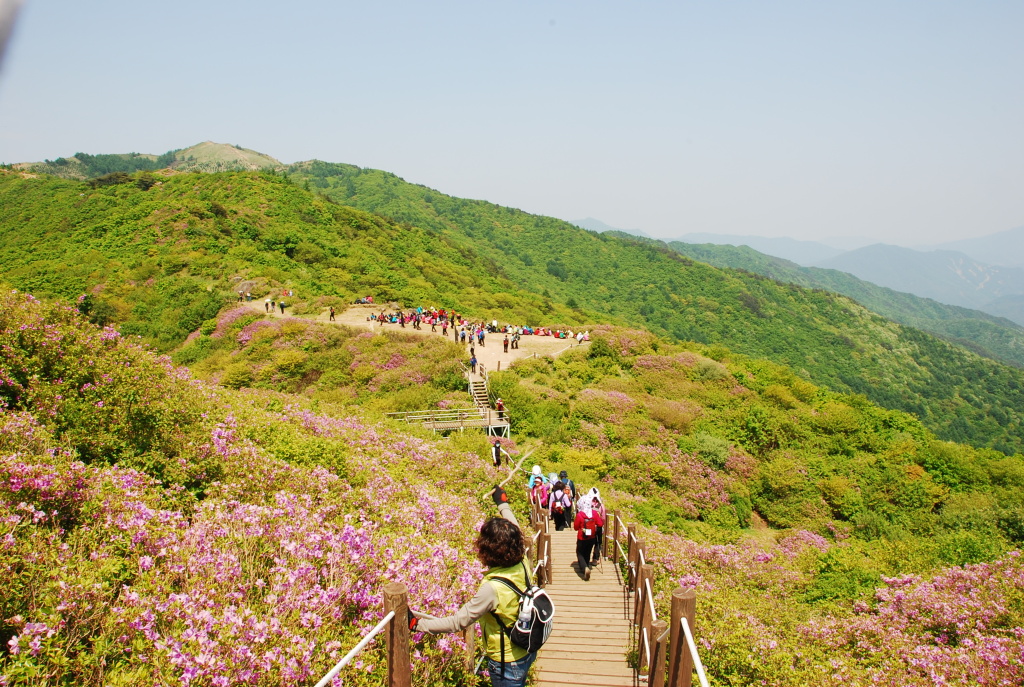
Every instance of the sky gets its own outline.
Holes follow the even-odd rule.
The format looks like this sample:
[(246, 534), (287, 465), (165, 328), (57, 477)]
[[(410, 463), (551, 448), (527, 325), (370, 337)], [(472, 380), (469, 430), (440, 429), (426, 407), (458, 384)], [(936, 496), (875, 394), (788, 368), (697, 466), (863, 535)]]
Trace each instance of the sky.
[(820, 240), (853, 236), (905, 245), (931, 244), (995, 233), (1024, 224), (1024, 3), (1017, 1), (764, 1), (703, 2), (478, 0), (474, 2), (195, 0), (25, 0), (0, 71), (0, 162), (41, 161), (75, 153), (164, 152), (206, 140), (243, 145), (288, 163), (313, 158), (380, 169), (451, 195), (485, 200), (571, 221), (588, 217), (663, 239), (699, 232)]

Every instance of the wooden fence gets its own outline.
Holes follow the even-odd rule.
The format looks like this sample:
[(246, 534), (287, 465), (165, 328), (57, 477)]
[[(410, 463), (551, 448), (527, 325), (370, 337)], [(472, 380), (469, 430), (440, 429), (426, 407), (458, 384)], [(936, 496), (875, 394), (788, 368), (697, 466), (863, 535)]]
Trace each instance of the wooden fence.
[[(387, 687), (411, 687), (410, 654), (410, 631), (406, 621), (409, 607), (407, 586), (401, 583), (388, 583), (384, 589), (383, 609), (384, 617), (368, 634), (317, 683), (316, 687), (325, 687), (331, 683), (335, 676), (355, 658), (376, 635), (384, 633), (387, 658)], [(531, 503), (530, 516), (531, 524), (537, 532), (527, 540), (532, 560), (537, 561), (532, 573), (540, 587), (550, 583), (552, 570), (550, 523), (547, 510)], [(467, 651), (465, 657), (467, 669), (474, 670), (476, 630), (474, 624), (462, 632)]]
[(646, 543), (637, 537), (635, 525), (626, 526), (616, 514), (609, 512), (604, 530), (604, 556), (619, 563), (625, 584), (625, 593), (632, 595), (633, 603), (632, 623), (634, 630), (634, 644), (637, 650), (635, 667), (638, 678), (643, 675), (650, 687), (691, 687), (695, 669), (702, 687), (709, 687), (692, 634), (695, 624), (696, 590), (678, 588), (672, 592), (669, 623), (658, 617), (654, 604), (653, 585), (654, 576), (652, 563), (647, 554)]

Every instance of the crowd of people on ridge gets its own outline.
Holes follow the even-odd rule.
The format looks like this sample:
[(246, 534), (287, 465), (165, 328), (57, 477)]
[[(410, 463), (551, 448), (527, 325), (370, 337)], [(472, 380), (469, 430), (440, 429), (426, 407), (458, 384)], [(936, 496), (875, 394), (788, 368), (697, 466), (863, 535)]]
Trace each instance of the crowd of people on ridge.
[(521, 336), (549, 336), (561, 339), (574, 339), (579, 343), (589, 340), (589, 331), (574, 332), (569, 329), (558, 329), (546, 327), (507, 324), (499, 326), (497, 319), (490, 322), (468, 320), (453, 310), (417, 307), (407, 310), (400, 309), (389, 312), (383, 309), (378, 313), (372, 313), (368, 319), (377, 322), (382, 326), (386, 324), (397, 324), (404, 329), (408, 325), (417, 330), (421, 330), (424, 324), (429, 325), (433, 333), (440, 327), (443, 336), (447, 336), (450, 329), (457, 342), (472, 344), (474, 341), (484, 348), (487, 334), (505, 335), (505, 350), (518, 349)]

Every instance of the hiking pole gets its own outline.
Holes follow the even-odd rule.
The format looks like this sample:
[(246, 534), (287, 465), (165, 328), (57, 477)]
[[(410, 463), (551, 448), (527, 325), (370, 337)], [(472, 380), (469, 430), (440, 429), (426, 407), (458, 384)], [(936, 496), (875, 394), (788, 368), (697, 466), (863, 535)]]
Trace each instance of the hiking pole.
[[(508, 475), (497, 487), (502, 487), (512, 479), (515, 475), (516, 471), (520, 469), (524, 461), (533, 453), (535, 449), (531, 449), (522, 455), (518, 463), (510, 470)], [(492, 488), (483, 493), (481, 498), (486, 498), (490, 496), (494, 493), (494, 488)]]

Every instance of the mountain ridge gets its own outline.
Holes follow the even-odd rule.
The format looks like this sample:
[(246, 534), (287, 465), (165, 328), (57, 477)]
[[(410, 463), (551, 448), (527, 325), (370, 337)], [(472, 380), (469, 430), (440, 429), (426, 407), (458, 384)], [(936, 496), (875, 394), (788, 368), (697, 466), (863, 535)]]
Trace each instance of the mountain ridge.
[[(1020, 430), (1024, 380), (1019, 371), (989, 361), (916, 330), (901, 327), (838, 295), (778, 284), (758, 275), (719, 269), (693, 261), (666, 247), (589, 232), (564, 222), (489, 203), (455, 198), (378, 170), (316, 161), (289, 166), (287, 179), (272, 171), (170, 176), (151, 185), (142, 178), (83, 191), (82, 183), (5, 173), (0, 180), (3, 278), (17, 287), (71, 298), (83, 292), (137, 334), (166, 337), (162, 346), (172, 346), (209, 316), (208, 309), (235, 289), (228, 276), (259, 281), (262, 290), (291, 282), (304, 296), (293, 308), (314, 308), (368, 294), (416, 305), (467, 306), (485, 319), (499, 318), (526, 323), (630, 322), (678, 340), (704, 342), (783, 364), (816, 383), (841, 391), (861, 393), (883, 406), (912, 411), (944, 438), (995, 446), (1012, 453), (1024, 445)], [(29, 233), (21, 218), (37, 213)]]

